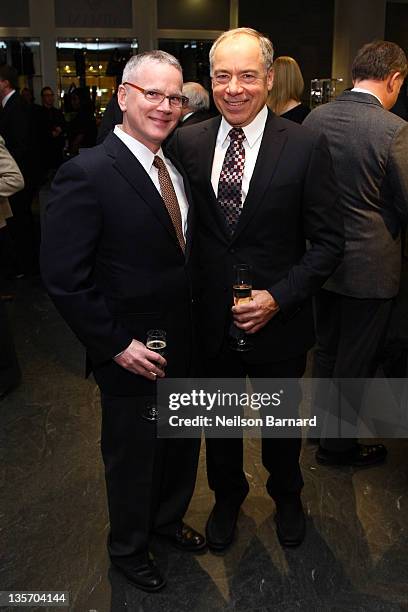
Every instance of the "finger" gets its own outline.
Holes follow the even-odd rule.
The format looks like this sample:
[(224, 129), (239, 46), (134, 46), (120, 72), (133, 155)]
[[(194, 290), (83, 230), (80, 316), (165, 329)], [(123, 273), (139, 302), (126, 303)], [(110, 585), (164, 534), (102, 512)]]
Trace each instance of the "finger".
[(251, 303), (233, 306), (231, 311), (235, 314), (253, 313), (252, 312), (258, 307), (252, 301)]
[(246, 332), (248, 332), (253, 326), (254, 325), (253, 322), (245, 323), (241, 323), (235, 322), (235, 325), (240, 329)]
[(150, 373), (155, 375), (155, 377), (163, 378), (165, 375), (165, 373), (155, 362), (151, 361), (147, 361), (144, 365), (144, 369)]
[(236, 315), (234, 317), (234, 322), (245, 323), (247, 323), (253, 321), (254, 323), (255, 319), (253, 313), (244, 313), (246, 314), (242, 314)]
[(167, 363), (166, 359), (158, 353), (154, 351), (147, 349), (146, 355), (146, 359), (150, 362), (152, 362), (157, 364), (162, 368), (166, 367)]

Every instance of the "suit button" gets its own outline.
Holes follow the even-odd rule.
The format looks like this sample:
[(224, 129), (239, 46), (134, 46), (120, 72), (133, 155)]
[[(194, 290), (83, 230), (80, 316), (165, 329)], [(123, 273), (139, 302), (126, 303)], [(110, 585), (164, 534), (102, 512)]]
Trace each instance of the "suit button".
[(230, 248), (229, 252), (232, 254), (234, 254), (236, 252), (234, 248)]

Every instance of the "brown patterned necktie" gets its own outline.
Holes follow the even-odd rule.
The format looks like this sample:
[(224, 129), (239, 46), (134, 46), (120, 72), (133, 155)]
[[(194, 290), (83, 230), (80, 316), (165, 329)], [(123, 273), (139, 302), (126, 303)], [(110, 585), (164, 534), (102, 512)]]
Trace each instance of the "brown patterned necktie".
[(154, 159), (153, 164), (158, 170), (158, 176), (162, 197), (174, 227), (181, 248), (185, 253), (185, 241), (182, 229), (182, 221), (180, 209), (176, 194), (167, 168), (163, 160), (159, 156), (155, 156)]
[(234, 234), (242, 209), (242, 183), (245, 161), (245, 150), (243, 142), (245, 138), (244, 131), (240, 128), (233, 128), (229, 131), (230, 143), (226, 152), (219, 180), (218, 189), (218, 195), (217, 199), (225, 218), (229, 230), (232, 236)]

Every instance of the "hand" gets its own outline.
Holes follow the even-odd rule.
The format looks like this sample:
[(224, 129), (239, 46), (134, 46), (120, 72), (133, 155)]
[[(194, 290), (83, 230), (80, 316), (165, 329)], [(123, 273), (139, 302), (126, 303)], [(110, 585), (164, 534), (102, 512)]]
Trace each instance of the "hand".
[(243, 330), (248, 334), (254, 334), (267, 324), (272, 317), (276, 315), (279, 310), (279, 305), (267, 290), (252, 290), (252, 299), (250, 302), (236, 305), (232, 307), (234, 323), (238, 328)]
[(165, 376), (163, 369), (167, 364), (166, 360), (159, 354), (149, 349), (140, 341), (133, 339), (131, 343), (124, 352), (118, 356), (113, 358), (116, 363), (122, 367), (134, 373), (154, 381), (159, 377), (161, 378)]

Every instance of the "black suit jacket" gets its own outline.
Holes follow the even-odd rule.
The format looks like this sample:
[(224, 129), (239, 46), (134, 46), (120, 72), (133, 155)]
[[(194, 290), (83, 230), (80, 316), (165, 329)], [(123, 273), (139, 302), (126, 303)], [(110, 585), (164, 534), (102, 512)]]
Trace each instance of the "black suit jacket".
[(189, 115), (184, 121), (180, 121), (178, 125), (179, 128), (183, 127), (183, 128), (189, 125), (193, 125), (209, 119), (213, 117), (213, 114), (206, 110), (194, 111), (191, 115)]
[(29, 107), (21, 98), (16, 91), (7, 101), (5, 106), (0, 113), (0, 134), (4, 139), (7, 148), (17, 163), (26, 180), (30, 170), (31, 138), (32, 137)]
[[(253, 269), (253, 289), (268, 289), (280, 306), (280, 311), (263, 329), (253, 336), (255, 348), (244, 356), (249, 362), (262, 363), (287, 359), (303, 353), (314, 343), (314, 332), (311, 297), (340, 262), (343, 250), (343, 229), (331, 159), (324, 137), (318, 138), (301, 126), (275, 116), (269, 111), (259, 153), (242, 213), (235, 233), (231, 239), (211, 185), (212, 163), (220, 117), (176, 132), (171, 145), (172, 150), (184, 167), (191, 185), (196, 208), (198, 225), (197, 248), (199, 256), (199, 317), (203, 343), (209, 356), (216, 356), (231, 324), (232, 286), (232, 269), (234, 263), (249, 263)], [(306, 240), (312, 245), (307, 249)]]
[[(42, 274), (47, 288), (59, 311), (85, 346), (92, 364), (96, 380), (104, 392), (115, 395), (145, 395), (151, 391), (152, 383), (119, 367), (111, 358), (127, 347), (133, 338), (146, 342), (146, 332), (154, 327), (167, 331), (167, 376), (188, 376), (191, 361), (192, 341), (191, 307), (192, 293), (190, 277), (191, 254), (192, 208), (189, 209), (186, 255), (181, 251), (169, 214), (159, 193), (139, 162), (116, 135), (110, 133), (104, 143), (92, 149), (82, 151), (79, 156), (63, 165), (56, 175), (45, 214), (41, 255)], [(189, 199), (189, 189), (186, 182), (186, 194)]]

